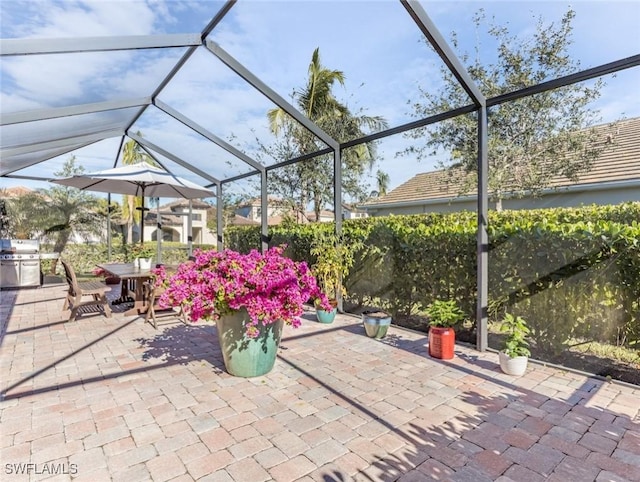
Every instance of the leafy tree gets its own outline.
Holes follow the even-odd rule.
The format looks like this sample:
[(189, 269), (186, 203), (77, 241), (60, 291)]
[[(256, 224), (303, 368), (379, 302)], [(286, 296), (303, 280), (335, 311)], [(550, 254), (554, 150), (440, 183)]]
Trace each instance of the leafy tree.
[[(591, 84), (575, 84), (494, 106), (489, 111), (488, 149), (489, 171), (489, 189), (500, 210), (502, 198), (508, 195), (538, 194), (549, 185), (552, 177), (560, 175), (576, 182), (580, 174), (589, 170), (595, 160), (607, 145), (606, 139), (598, 139), (592, 127), (599, 120), (596, 112), (588, 108), (589, 103), (598, 98), (603, 83), (601, 79)], [(482, 45), (478, 45), (472, 59), (466, 52), (460, 59), (487, 99), (579, 71), (579, 61), (572, 59), (567, 50), (571, 43), (572, 25), (576, 13), (569, 8), (558, 24), (546, 24), (538, 17), (536, 31), (531, 37), (524, 39), (509, 33), (506, 27), (497, 25), (492, 20), (487, 26), (487, 35), (498, 45), (496, 62), (485, 65), (478, 55)], [(417, 129), (407, 135), (416, 139), (427, 139), (425, 144), (412, 147), (403, 152), (421, 159), (436, 154), (443, 148), (451, 158), (443, 164), (463, 183), (463, 192), (476, 185), (477, 159), (477, 119), (474, 114), (454, 118), (426, 128)], [(444, 65), (441, 69), (445, 82), (440, 92), (421, 91), (421, 99), (413, 105), (414, 115), (422, 118), (470, 103), (469, 98), (448, 69)], [(478, 32), (485, 21), (484, 10), (479, 10), (473, 17)], [(453, 34), (451, 40), (453, 47), (458, 48), (458, 38)]]
[(6, 195), (5, 189), (1, 188), (0, 191), (0, 238), (9, 238), (10, 228), (10, 220), (7, 209), (7, 203), (5, 199)]
[[(303, 88), (294, 90), (292, 97), (294, 102), (306, 116), (333, 138), (340, 142), (364, 136), (364, 130), (380, 130), (388, 125), (383, 118), (378, 116), (366, 116), (360, 112), (355, 114), (333, 96), (332, 87), (337, 83), (344, 86), (345, 75), (342, 71), (329, 69), (321, 64), (319, 49), (315, 48), (309, 65), (307, 83)], [(317, 220), (322, 209), (333, 202), (333, 155), (325, 155), (306, 162), (302, 162), (269, 172), (269, 190), (291, 202), (300, 213), (304, 213), (308, 205), (312, 204)], [(262, 154), (270, 156), (277, 160), (283, 161), (327, 147), (308, 131), (285, 113), (282, 109), (277, 108), (268, 112), (271, 129), (277, 139), (273, 146), (262, 146)], [(343, 189), (346, 194), (359, 199), (364, 197), (365, 189), (363, 178), (365, 171), (373, 167), (376, 156), (375, 143), (371, 142), (344, 150), (342, 154), (343, 172)]]
[(124, 223), (123, 218), (122, 207), (119, 203), (112, 201), (110, 209), (107, 198), (99, 198), (95, 210), (98, 215), (106, 219), (110, 210), (111, 220), (111, 233), (109, 233), (112, 237), (115, 235), (123, 235), (123, 229)]

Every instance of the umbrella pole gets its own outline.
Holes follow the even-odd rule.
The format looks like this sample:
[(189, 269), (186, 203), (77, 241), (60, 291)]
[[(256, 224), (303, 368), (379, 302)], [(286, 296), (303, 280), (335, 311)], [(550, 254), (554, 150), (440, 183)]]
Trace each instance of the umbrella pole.
[(159, 198), (157, 198), (157, 204), (156, 217), (157, 225), (156, 233), (157, 241), (157, 253), (156, 264), (162, 264), (161, 245), (163, 231), (162, 233), (161, 220)]
[(108, 193), (107, 202), (107, 258), (108, 262), (111, 262), (112, 252), (111, 226), (111, 193)]
[(192, 201), (193, 200), (189, 199), (188, 204), (189, 214), (187, 220), (187, 229), (188, 251), (188, 256), (191, 257), (193, 253), (193, 244), (192, 221)]
[(141, 194), (142, 199), (140, 227), (140, 243), (142, 247), (144, 243), (144, 227), (145, 205), (145, 189), (144, 184), (141, 189), (142, 189)]

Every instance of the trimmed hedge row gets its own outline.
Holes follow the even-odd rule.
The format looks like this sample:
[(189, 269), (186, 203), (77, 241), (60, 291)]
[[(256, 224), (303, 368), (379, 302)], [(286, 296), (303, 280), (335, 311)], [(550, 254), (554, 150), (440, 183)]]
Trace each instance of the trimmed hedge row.
[[(107, 257), (108, 249), (106, 244), (68, 244), (65, 248), (63, 254), (64, 258), (70, 261), (74, 268), (79, 273), (91, 273), (97, 264), (101, 264), (107, 262), (108, 256)], [(164, 264), (178, 264), (186, 260), (188, 256), (187, 246), (185, 244), (172, 242), (162, 242), (162, 260)], [(119, 262), (132, 261), (132, 256), (125, 247), (120, 244), (115, 244), (112, 247), (112, 253), (111, 262)], [(154, 253), (154, 258), (157, 246), (157, 242), (144, 242), (145, 247), (150, 248)], [(52, 263), (49, 261), (43, 262), (42, 267), (43, 273), (48, 274)], [(41, 246), (41, 252), (48, 252), (53, 248), (45, 244)], [(194, 250), (198, 247), (204, 249), (214, 249), (215, 246), (208, 245), (194, 246)], [(61, 275), (62, 269), (59, 265), (56, 270)]]
[[(576, 340), (590, 340), (630, 347), (640, 348), (640, 202), (612, 206), (493, 212), (489, 215), (489, 282), (490, 322), (500, 319), (506, 311), (523, 317), (530, 326), (533, 345), (537, 352), (555, 356)], [(343, 224), (343, 243), (361, 247), (355, 255), (357, 260), (346, 281), (350, 301), (357, 305), (375, 304), (389, 310), (395, 318), (421, 315), (428, 304), (438, 298), (451, 298), (458, 301), (470, 323), (470, 335), (475, 329), (476, 285), (476, 214), (468, 212), (346, 220)], [(270, 245), (289, 244), (288, 256), (314, 264), (310, 249), (316, 230), (333, 232), (333, 223), (277, 226), (270, 230)], [(256, 227), (232, 227), (225, 231), (227, 247), (244, 252), (259, 247), (260, 233)]]

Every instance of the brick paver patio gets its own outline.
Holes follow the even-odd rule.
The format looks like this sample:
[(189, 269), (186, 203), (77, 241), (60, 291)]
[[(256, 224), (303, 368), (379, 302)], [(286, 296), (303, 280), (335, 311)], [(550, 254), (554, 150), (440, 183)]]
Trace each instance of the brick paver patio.
[(429, 359), (424, 335), (392, 327), (382, 342), (367, 338), (357, 317), (339, 316), (330, 326), (317, 323), (310, 311), (299, 329), (286, 328), (275, 369), (266, 376), (246, 380), (225, 374), (214, 326), (165, 323), (156, 331), (142, 320), (116, 313), (112, 319), (90, 313), (69, 324), (61, 311), (64, 287), (53, 286), (37, 289), (0, 292), (2, 329), (0, 373), (2, 387), (0, 480), (171, 481), (399, 481), (446, 480), (481, 482), (487, 480), (539, 481), (640, 480), (640, 387), (629, 387), (531, 363), (522, 379), (501, 374), (495, 353), (481, 353), (458, 345), (453, 361)]

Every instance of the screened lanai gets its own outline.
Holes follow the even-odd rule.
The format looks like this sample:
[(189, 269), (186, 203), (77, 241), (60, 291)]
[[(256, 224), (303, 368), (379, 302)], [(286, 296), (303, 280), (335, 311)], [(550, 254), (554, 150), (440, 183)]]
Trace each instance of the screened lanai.
[[(464, 303), (477, 328), (470, 340), (460, 340), (450, 361), (429, 356), (426, 333), (394, 322), (383, 340), (368, 338), (359, 315), (344, 309), (331, 325), (317, 322), (314, 306), (306, 305), (299, 328), (284, 332), (274, 368), (266, 377), (232, 377), (225, 368), (215, 323), (160, 322), (157, 328), (113, 303), (111, 318), (89, 311), (71, 323), (61, 309), (67, 290), (66, 283), (0, 291), (0, 455), (4, 480), (175, 481), (279, 482), (560, 480), (565, 481), (640, 480), (640, 360), (632, 347), (620, 364), (632, 378), (623, 383), (600, 365), (639, 334), (636, 288), (640, 269), (637, 241), (625, 235), (637, 229), (638, 202), (580, 208), (496, 211), (490, 188), (492, 143), (499, 134), (491, 119), (505, 104), (526, 110), (528, 100), (575, 85), (601, 91), (591, 104), (612, 148), (584, 182), (566, 189), (570, 202), (595, 202), (601, 180), (610, 175), (624, 202), (640, 192), (634, 163), (640, 166), (640, 74), (639, 3), (624, 1), (576, 2), (568, 60), (559, 77), (536, 71), (537, 80), (500, 93), (476, 83), (468, 65), (495, 65), (501, 52), (498, 44), (481, 32), (488, 25), (509, 29), (511, 44), (529, 43), (539, 21), (542, 34), (557, 29), (570, 7), (560, 2), (365, 1), (57, 0), (0, 1), (0, 190), (21, 187), (46, 190), (71, 155), (88, 173), (122, 165), (124, 148), (131, 139), (166, 170), (214, 191), (218, 248), (232, 243), (221, 217), (225, 203), (239, 193), (256, 199), (260, 222), (249, 239), (264, 250), (279, 227), (270, 223), (269, 202), (278, 192), (274, 180), (288, 166), (323, 162), (332, 168), (324, 206), (333, 219), (331, 231), (349, 233), (373, 220), (380, 229), (366, 241), (388, 256), (372, 266), (369, 279), (349, 287), (349, 296), (384, 299), (387, 283), (409, 301), (405, 318), (412, 321), (429, 295), (448, 291)], [(619, 343), (598, 356), (576, 352), (584, 361), (598, 358), (586, 371), (563, 366), (564, 358), (532, 359), (524, 377), (503, 374), (497, 361), (498, 344), (489, 322), (496, 300), (526, 317), (537, 340), (565, 355), (570, 350), (559, 325), (584, 330), (571, 334), (571, 343), (603, 334)], [(352, 112), (385, 120), (357, 135), (349, 131), (333, 137), (311, 120), (297, 102), (310, 74), (310, 60), (317, 47), (324, 67), (344, 73), (344, 83), (334, 82), (333, 95)], [(433, 211), (436, 202), (420, 195), (445, 192), (454, 149), (428, 146), (437, 126), (459, 119), (471, 128), (476, 178), (464, 196), (456, 191)], [(407, 211), (418, 197), (420, 213), (347, 220), (348, 210), (386, 199), (376, 171), (388, 175), (388, 198)], [(276, 136), (268, 119), (271, 109), (279, 109), (305, 130), (305, 148)], [(374, 164), (356, 177), (367, 192), (362, 199), (352, 194), (350, 154), (364, 144), (375, 147)], [(453, 79), (462, 100), (426, 115), (427, 99), (449, 83)], [(461, 199), (471, 202), (467, 212), (450, 213)], [(112, 302), (122, 293), (116, 284), (106, 294)]]
[[(118, 165), (124, 143), (132, 138), (164, 169), (215, 190), (219, 208), (225, 193), (243, 189), (250, 180), (260, 198), (262, 249), (269, 238), (268, 216), (269, 174), (293, 163), (313, 162), (318, 156), (331, 155), (334, 164), (332, 202), (336, 232), (342, 230), (344, 151), (366, 143), (377, 142), (385, 165), (392, 166), (395, 152), (408, 149), (417, 141), (402, 135), (460, 116), (471, 116), (477, 124), (477, 348), (487, 348), (488, 238), (487, 146), (491, 134), (487, 123), (493, 107), (577, 83), (589, 83), (605, 77), (610, 84), (606, 108), (619, 108), (615, 115), (638, 114), (637, 83), (640, 58), (637, 36), (626, 40), (625, 31), (634, 29), (638, 11), (609, 10), (604, 1), (593, 5), (600, 17), (595, 25), (591, 17), (574, 28), (590, 34), (580, 36), (581, 46), (595, 52), (577, 70), (559, 78), (541, 78), (537, 85), (525, 85), (514, 91), (491, 95), (475, 84), (461, 60), (472, 48), (459, 34), (473, 27), (468, 17), (469, 3), (371, 2), (294, 2), (268, 3), (230, 2), (170, 2), (163, 6), (168, 22), (153, 21), (143, 3), (119, 4), (110, 20), (84, 29), (82, 7), (73, 12), (80, 21), (55, 25), (51, 21), (65, 9), (53, 3), (50, 10), (31, 3), (5, 2), (2, 7), (2, 155), (0, 171), (3, 186), (23, 182), (46, 182), (64, 159), (73, 153), (89, 171)], [(357, 97), (356, 102), (367, 110), (384, 96), (379, 112), (368, 113), (387, 117), (387, 125), (357, 138), (332, 138), (300, 111), (290, 97), (302, 82), (311, 52), (315, 47), (328, 56), (327, 65), (344, 70)], [(266, 113), (278, 107), (307, 130), (315, 140), (308, 151), (264, 152), (271, 136)], [(404, 108), (424, 90), (434, 89), (444, 80), (438, 70), (443, 65), (453, 76), (469, 100), (439, 113), (423, 116)], [(491, 62), (496, 54), (490, 45), (475, 46), (477, 55)], [(18, 28), (20, 15), (32, 15), (34, 21), (29, 30)], [(222, 209), (218, 209), (218, 243), (224, 245)], [(512, 13), (526, 9), (535, 16), (535, 4), (517, 4)], [(487, 5), (488, 15), (498, 15), (503, 2)], [(353, 35), (355, 23), (367, 25), (366, 35)], [(452, 43), (448, 32), (457, 31), (460, 42)], [(376, 82), (362, 76), (368, 66)], [(340, 37), (338, 49), (325, 42)], [(324, 22), (314, 21), (322, 13), (330, 17)], [(304, 44), (305, 55), (296, 47)], [(561, 7), (553, 3), (553, 14)], [(132, 20), (140, 12), (139, 22)]]

